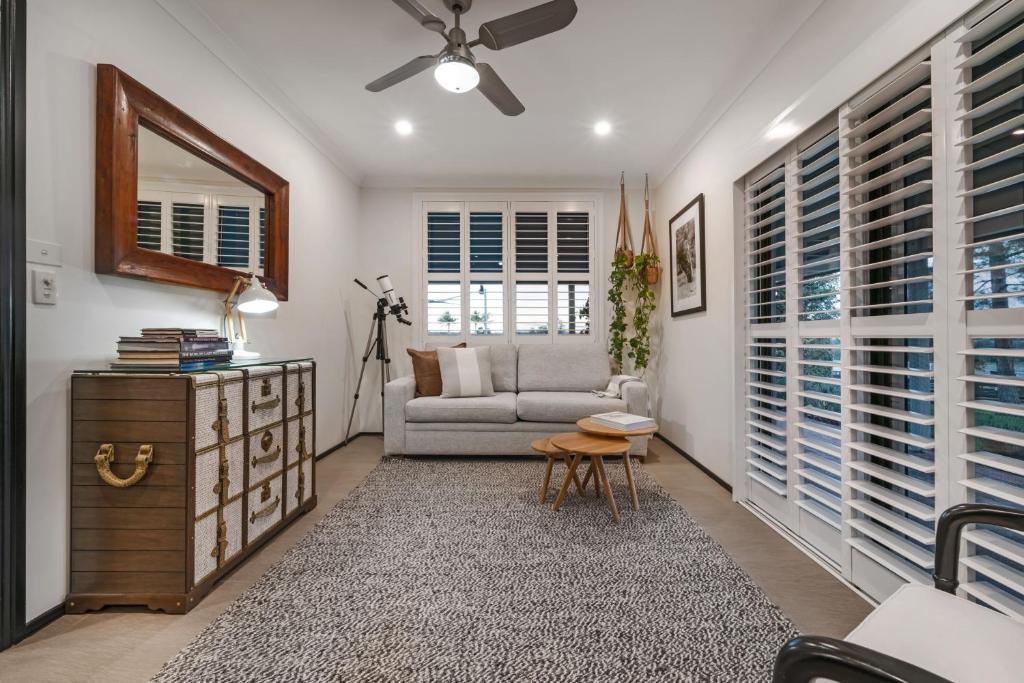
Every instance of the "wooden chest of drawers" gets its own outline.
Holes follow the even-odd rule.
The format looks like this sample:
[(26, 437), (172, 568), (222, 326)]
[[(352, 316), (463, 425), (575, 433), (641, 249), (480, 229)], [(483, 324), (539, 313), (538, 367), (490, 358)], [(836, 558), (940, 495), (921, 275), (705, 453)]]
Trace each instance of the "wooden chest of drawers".
[(72, 419), (70, 581), (66, 612), (77, 613), (113, 605), (142, 605), (172, 613), (184, 613), (196, 605), (216, 581), (282, 528), (315, 505), (315, 363), (299, 361), (196, 374), (149, 374), (75, 373), (72, 379)]

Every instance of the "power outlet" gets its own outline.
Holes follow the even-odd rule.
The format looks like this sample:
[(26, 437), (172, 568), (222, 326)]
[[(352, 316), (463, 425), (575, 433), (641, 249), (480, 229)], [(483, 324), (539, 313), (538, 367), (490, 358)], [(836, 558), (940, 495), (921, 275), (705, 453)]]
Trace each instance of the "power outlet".
[(57, 281), (57, 273), (50, 271), (35, 269), (32, 271), (33, 277), (33, 301), (35, 304), (52, 305), (56, 305), (58, 296)]

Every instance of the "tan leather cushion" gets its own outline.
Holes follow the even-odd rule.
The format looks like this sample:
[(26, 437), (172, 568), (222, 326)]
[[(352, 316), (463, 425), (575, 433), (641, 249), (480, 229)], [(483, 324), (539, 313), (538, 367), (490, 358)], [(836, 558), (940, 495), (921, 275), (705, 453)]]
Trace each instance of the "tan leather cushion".
[[(416, 396), (440, 396), (442, 392), (441, 372), (436, 350), (422, 351), (415, 349), (407, 348), (407, 353), (411, 356), (416, 385)], [(451, 348), (466, 348), (466, 343), (462, 342)]]

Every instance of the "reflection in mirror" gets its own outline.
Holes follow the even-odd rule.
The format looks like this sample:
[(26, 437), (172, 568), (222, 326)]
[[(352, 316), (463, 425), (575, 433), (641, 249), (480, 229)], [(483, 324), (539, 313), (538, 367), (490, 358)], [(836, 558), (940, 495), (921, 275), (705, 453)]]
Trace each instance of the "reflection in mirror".
[(138, 247), (210, 264), (263, 275), (265, 249), (265, 198), (263, 193), (140, 125), (138, 141), (138, 182), (136, 243)]

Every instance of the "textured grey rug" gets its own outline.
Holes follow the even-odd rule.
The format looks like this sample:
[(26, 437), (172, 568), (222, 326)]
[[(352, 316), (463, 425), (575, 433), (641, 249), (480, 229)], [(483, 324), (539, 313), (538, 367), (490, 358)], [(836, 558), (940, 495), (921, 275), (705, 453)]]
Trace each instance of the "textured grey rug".
[(622, 465), (610, 461), (608, 471), (622, 511), (622, 525), (613, 525), (603, 499), (573, 495), (558, 513), (537, 504), (543, 464), (538, 460), (410, 459), (386, 459), (352, 495), (338, 505), (275, 566), (164, 667), (154, 681), (647, 681), (767, 681), (776, 650), (795, 633), (793, 625), (710, 536), (646, 472), (639, 471), (640, 512), (630, 510)]

